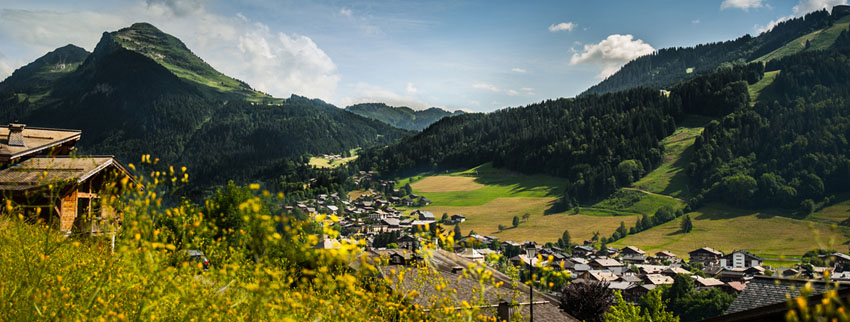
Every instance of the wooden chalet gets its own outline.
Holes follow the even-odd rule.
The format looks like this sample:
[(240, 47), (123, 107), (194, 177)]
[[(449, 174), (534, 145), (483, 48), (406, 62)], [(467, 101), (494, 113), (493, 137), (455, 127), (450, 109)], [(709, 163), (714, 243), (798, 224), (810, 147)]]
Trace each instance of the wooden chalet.
[(5, 129), (0, 129), (0, 191), (4, 203), (10, 202), (29, 216), (36, 216), (54, 226), (67, 235), (74, 233), (100, 234), (107, 231), (111, 231), (120, 224), (120, 219), (112, 208), (101, 202), (101, 194), (110, 180), (119, 180), (126, 178), (135, 181), (134, 176), (119, 162), (113, 156), (69, 156), (81, 135), (81, 131), (40, 128), (29, 128), (22, 124), (11, 124)]
[(690, 262), (698, 262), (702, 264), (707, 267), (710, 266), (715, 266), (719, 265), (721, 257), (723, 257), (723, 253), (719, 251), (709, 247), (702, 247), (702, 248), (689, 252)]

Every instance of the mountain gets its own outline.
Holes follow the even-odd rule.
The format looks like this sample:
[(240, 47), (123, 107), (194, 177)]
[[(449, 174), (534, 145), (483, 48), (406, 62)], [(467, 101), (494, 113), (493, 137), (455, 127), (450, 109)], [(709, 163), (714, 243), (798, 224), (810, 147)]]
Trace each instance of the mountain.
[(406, 131), (350, 113), (318, 100), (312, 100), (294, 95), (288, 99), (274, 98), (253, 90), (247, 84), (221, 74), (197, 57), (178, 39), (164, 33), (149, 24), (137, 23), (128, 28), (104, 34), (91, 55), (74, 45), (60, 48), (19, 69), (0, 84), (0, 122), (20, 121), (29, 125), (83, 130), (83, 138), (78, 146), (82, 153), (114, 154), (127, 163), (137, 160), (142, 153), (161, 158), (164, 164), (188, 166), (197, 188), (224, 183), (229, 179), (240, 182), (276, 180), (281, 174), (280, 169), (302, 154), (346, 153), (352, 148), (387, 144), (406, 135)]
[(617, 72), (581, 94), (599, 94), (644, 86), (654, 88), (668, 88), (684, 80), (692, 78), (700, 74), (709, 73), (720, 67), (743, 64), (750, 62), (763, 62), (799, 52), (826, 49), (834, 42), (839, 33), (850, 25), (850, 17), (842, 11), (837, 11), (832, 14), (824, 9), (796, 18), (781, 22), (769, 31), (763, 33), (756, 37), (745, 35), (735, 40), (705, 44), (685, 48), (679, 47), (662, 49), (652, 54), (638, 58), (628, 63)]
[(394, 107), (381, 103), (364, 103), (346, 107), (345, 109), (350, 112), (391, 125), (398, 128), (414, 131), (420, 131), (443, 118), (449, 116), (465, 114), (459, 110), (451, 112), (438, 108), (434, 107), (424, 110), (417, 111), (407, 107)]

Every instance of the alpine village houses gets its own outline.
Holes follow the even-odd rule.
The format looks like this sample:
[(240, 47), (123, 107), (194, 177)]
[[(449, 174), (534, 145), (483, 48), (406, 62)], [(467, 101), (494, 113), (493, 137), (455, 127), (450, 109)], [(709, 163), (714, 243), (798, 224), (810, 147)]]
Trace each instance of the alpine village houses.
[(10, 205), (22, 209), (27, 217), (38, 218), (66, 235), (77, 234), (87, 234), (96, 235), (113, 232), (121, 223), (120, 214), (101, 202), (101, 195), (109, 181), (127, 178), (135, 183), (135, 177), (128, 169), (112, 156), (81, 156), (72, 154), (76, 144), (81, 139), (81, 131), (75, 130), (29, 127), (24, 124), (10, 124), (5, 128), (0, 128), (0, 193), (3, 199), (2, 212)]

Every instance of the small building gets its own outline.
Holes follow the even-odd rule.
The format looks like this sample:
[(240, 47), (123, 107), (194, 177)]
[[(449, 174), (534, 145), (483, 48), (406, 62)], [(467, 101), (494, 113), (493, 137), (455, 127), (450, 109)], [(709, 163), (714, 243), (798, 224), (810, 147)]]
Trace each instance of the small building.
[(593, 247), (589, 246), (577, 245), (573, 247), (573, 255), (586, 258), (592, 255), (596, 255), (596, 251)]
[(647, 284), (657, 285), (672, 284), (674, 283), (674, 279), (671, 277), (665, 275), (657, 274), (649, 274), (644, 277), (644, 283)]
[(464, 258), (473, 262), (482, 263), (484, 262), (485, 256), (478, 252), (476, 249), (472, 248), (466, 248), (458, 255)]
[(646, 262), (646, 252), (634, 246), (627, 246), (621, 250), (620, 260), (627, 264), (641, 264)]
[(726, 268), (744, 268), (761, 266), (763, 261), (762, 258), (744, 250), (736, 250), (720, 258), (720, 266)]
[(689, 252), (690, 263), (700, 263), (705, 266), (716, 266), (720, 264), (720, 258), (723, 257), (723, 253), (719, 251), (709, 247), (702, 247), (702, 248)]
[(665, 250), (666, 251), (660, 251), (656, 253), (655, 254), (655, 260), (661, 262), (668, 261), (672, 263), (677, 263), (680, 261), (676, 254), (673, 253)]
[(37, 156), (20, 162), (0, 171), (0, 191), (6, 200), (29, 209), (42, 208), (40, 216), (48, 223), (57, 222), (54, 226), (67, 235), (73, 232), (95, 234), (113, 231), (121, 224), (121, 219), (117, 211), (101, 200), (101, 196), (105, 193), (109, 183), (126, 178), (135, 180), (133, 175), (119, 162), (113, 156), (92, 156), (82, 157), (60, 156)]
[(467, 218), (463, 215), (457, 214), (451, 216), (451, 221), (454, 223), (461, 223), (465, 221), (466, 219)]

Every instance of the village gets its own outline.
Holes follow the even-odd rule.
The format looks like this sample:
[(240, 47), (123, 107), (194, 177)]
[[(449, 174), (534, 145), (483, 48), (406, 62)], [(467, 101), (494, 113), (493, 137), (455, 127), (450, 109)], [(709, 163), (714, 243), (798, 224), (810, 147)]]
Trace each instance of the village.
[[(501, 240), (497, 237), (473, 234), (454, 236), (455, 243), (442, 255), (454, 257), (456, 261), (485, 264), (495, 271), (507, 264), (519, 269), (536, 271), (546, 267), (570, 274), (569, 283), (605, 282), (608, 288), (621, 292), (625, 300), (635, 302), (657, 287), (672, 284), (677, 274), (691, 277), (697, 290), (715, 288), (738, 297), (726, 314), (753, 310), (783, 301), (788, 288), (773, 288), (774, 284), (781, 282), (791, 288), (803, 286), (807, 283), (850, 282), (850, 255), (837, 252), (816, 254), (812, 263), (792, 263), (785, 267), (766, 265), (764, 258), (743, 249), (725, 253), (708, 246), (697, 248), (685, 254), (677, 254), (664, 250), (648, 252), (634, 246), (620, 248), (604, 247), (595, 241), (587, 240), (563, 248), (553, 243), (540, 244), (532, 241)], [(295, 207), (307, 214), (325, 213), (337, 215), (340, 219), (331, 225), (341, 232), (341, 239), (366, 240), (365, 252), (377, 257), (382, 256), (391, 258), (390, 263), (397, 265), (410, 265), (418, 259), (416, 255), (422, 244), (432, 241), (439, 244), (436, 234), (449, 235), (450, 227), (466, 220), (464, 214), (444, 214), (440, 216), (417, 208), (429, 205), (431, 201), (426, 197), (411, 193), (409, 186), (395, 189), (396, 181), (376, 179), (374, 172), (361, 171), (352, 177), (367, 192), (351, 200), (337, 194), (320, 195), (314, 200), (302, 201), (286, 209), (293, 211)], [(315, 247), (337, 247), (338, 241), (326, 241)], [(778, 296), (780, 300), (763, 298), (766, 293)], [(547, 293), (543, 291), (543, 296), (558, 297), (557, 291)]]
[[(321, 221), (340, 233), (339, 239), (321, 238), (315, 249), (339, 248), (343, 239), (366, 241), (361, 250), (373, 258), (386, 260), (379, 270), (387, 276), (400, 267), (414, 267), (427, 260), (457, 292), (458, 299), (472, 299), (475, 284), (462, 276), (464, 271), (476, 265), (484, 267), (503, 283), (488, 299), (492, 314), (507, 320), (506, 312), (531, 313), (532, 306), (538, 317), (551, 316), (555, 321), (567, 317), (559, 307), (559, 287), (538, 287), (533, 292), (524, 285), (508, 287), (516, 278), (508, 275), (510, 268), (520, 270), (519, 279), (528, 282), (530, 274), (546, 270), (562, 273), (570, 284), (602, 283), (610, 290), (619, 291), (626, 301), (636, 302), (658, 287), (674, 284), (676, 277), (687, 276), (698, 290), (715, 289), (737, 296), (725, 314), (744, 314), (784, 303), (786, 294), (807, 285), (822, 285), (815, 292), (823, 292), (829, 282), (841, 282), (841, 290), (850, 291), (850, 271), (850, 255), (834, 252), (816, 253), (809, 262), (782, 267), (765, 264), (765, 259), (746, 250), (737, 250), (725, 253), (707, 246), (698, 248), (685, 254), (677, 254), (664, 250), (648, 252), (634, 246), (619, 248), (607, 247), (591, 239), (577, 244), (561, 244), (505, 240), (472, 232), (463, 236), (459, 231), (443, 228), (465, 222), (464, 214), (436, 214), (420, 209), (432, 203), (427, 197), (412, 193), (411, 186), (396, 187), (397, 182), (378, 178), (375, 172), (359, 171), (350, 177), (363, 192), (351, 196), (339, 193), (319, 194), (314, 199), (302, 200), (281, 207), (288, 212), (299, 212), (314, 217), (320, 214), (335, 215), (339, 220)], [(5, 139), (0, 146), (0, 160), (11, 165), (0, 170), (0, 190), (8, 202), (23, 206), (31, 216), (37, 216), (68, 237), (78, 235), (113, 236), (122, 224), (120, 215), (98, 201), (107, 181), (124, 178), (135, 181), (135, 175), (112, 156), (86, 156), (73, 154), (81, 131), (28, 127), (23, 124), (9, 124), (0, 134)], [(438, 247), (426, 260), (420, 251), (427, 243)], [(520, 300), (509, 304), (503, 300), (509, 293)], [(447, 236), (453, 236), (453, 242), (445, 242)]]

